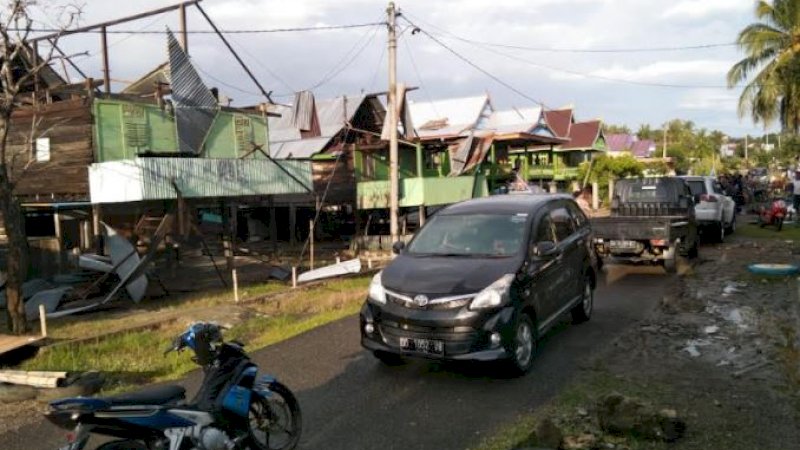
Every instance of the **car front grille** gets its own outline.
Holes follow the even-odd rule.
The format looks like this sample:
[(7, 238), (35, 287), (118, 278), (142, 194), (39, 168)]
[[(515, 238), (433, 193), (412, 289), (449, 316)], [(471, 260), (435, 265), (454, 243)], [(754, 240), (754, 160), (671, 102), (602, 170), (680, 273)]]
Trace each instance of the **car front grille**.
[(475, 295), (468, 295), (448, 297), (440, 296), (428, 296), (428, 303), (423, 306), (414, 301), (415, 295), (406, 295), (387, 291), (386, 295), (389, 302), (405, 308), (419, 310), (448, 310), (461, 308), (469, 304)]

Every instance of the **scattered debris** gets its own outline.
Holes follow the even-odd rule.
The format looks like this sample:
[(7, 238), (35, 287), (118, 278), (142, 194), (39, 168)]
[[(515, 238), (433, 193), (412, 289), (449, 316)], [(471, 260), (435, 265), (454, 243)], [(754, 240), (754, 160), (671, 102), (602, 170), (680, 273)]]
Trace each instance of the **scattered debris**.
[(280, 281), (284, 281), (288, 280), (291, 276), (291, 270), (287, 268), (283, 267), (273, 267), (269, 273), (270, 278), (276, 279)]
[(715, 325), (711, 325), (713, 326), (706, 326), (704, 329), (704, 333), (707, 334), (715, 334), (719, 331), (719, 327)]
[(636, 399), (614, 393), (603, 397), (597, 402), (597, 415), (599, 424), (602, 430), (614, 435), (630, 435), (645, 439), (672, 442), (683, 436), (687, 425), (678, 415), (677, 411), (670, 409), (663, 409), (657, 412), (650, 406)]
[(53, 388), (59, 386), (67, 376), (67, 372), (24, 371), (14, 370), (0, 370), (0, 382), (44, 388)]
[(684, 350), (689, 353), (690, 357), (697, 357), (701, 356), (701, 353), (700, 353), (695, 345), (690, 345), (684, 348)]
[(39, 305), (44, 305), (46, 313), (51, 313), (56, 311), (65, 297), (73, 288), (69, 286), (65, 286), (41, 291), (36, 294), (24, 304), (25, 308), (26, 318), (29, 320), (33, 320), (39, 317)]
[(550, 419), (546, 418), (538, 424), (535, 435), (537, 445), (557, 449), (562, 447), (563, 434), (560, 428)]
[(361, 262), (359, 258), (354, 259), (312, 270), (303, 273), (299, 275), (297, 281), (300, 282), (305, 282), (320, 279), (350, 274), (360, 273), (361, 269)]

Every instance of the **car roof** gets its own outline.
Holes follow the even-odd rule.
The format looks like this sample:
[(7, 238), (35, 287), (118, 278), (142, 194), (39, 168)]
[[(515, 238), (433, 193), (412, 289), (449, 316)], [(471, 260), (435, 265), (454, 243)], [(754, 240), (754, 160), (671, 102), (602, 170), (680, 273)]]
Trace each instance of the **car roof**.
[(451, 205), (437, 213), (443, 215), (471, 214), (490, 213), (488, 214), (517, 213), (532, 213), (548, 203), (557, 200), (571, 200), (573, 196), (566, 194), (540, 194), (535, 194), (499, 195), (469, 200)]

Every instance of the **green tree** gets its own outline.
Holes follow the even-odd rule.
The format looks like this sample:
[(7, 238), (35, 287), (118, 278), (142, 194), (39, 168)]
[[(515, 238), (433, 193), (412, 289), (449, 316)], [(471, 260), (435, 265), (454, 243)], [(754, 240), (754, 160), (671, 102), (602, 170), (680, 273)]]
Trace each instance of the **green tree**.
[(778, 119), (783, 129), (796, 134), (800, 129), (800, 38), (800, 0), (775, 0), (771, 2), (760, 0), (756, 3), (755, 16), (759, 21), (749, 25), (742, 30), (737, 39), (737, 44), (744, 52), (746, 56), (731, 67), (727, 75), (728, 86), (732, 88), (741, 82), (747, 82), (739, 98), (739, 113), (742, 117), (749, 114), (755, 123), (762, 123), (766, 126)]

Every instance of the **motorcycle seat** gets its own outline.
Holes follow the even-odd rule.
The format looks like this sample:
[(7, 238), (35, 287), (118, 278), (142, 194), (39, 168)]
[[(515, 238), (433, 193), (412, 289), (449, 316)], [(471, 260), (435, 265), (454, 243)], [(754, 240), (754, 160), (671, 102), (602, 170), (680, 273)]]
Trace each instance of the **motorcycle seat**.
[(138, 391), (112, 396), (100, 398), (111, 406), (155, 405), (164, 405), (176, 403), (185, 399), (185, 388), (177, 385), (166, 385), (164, 386), (150, 387)]

